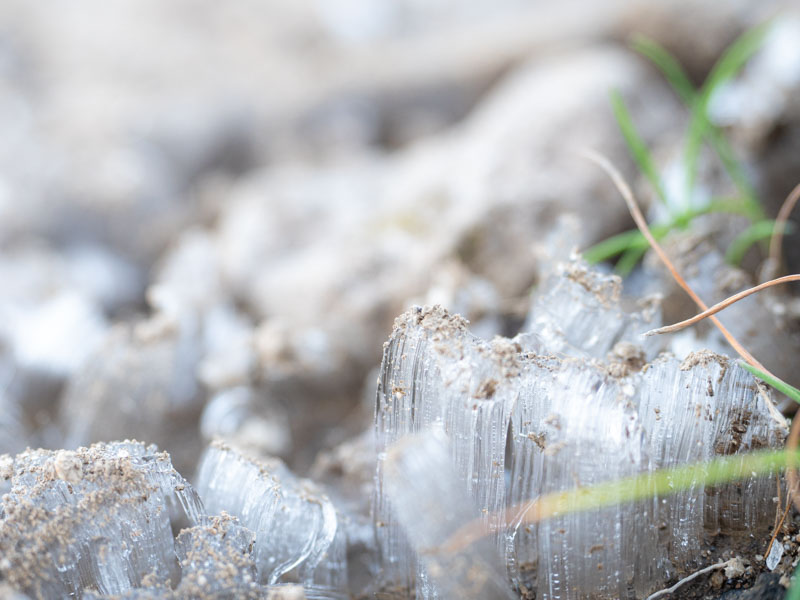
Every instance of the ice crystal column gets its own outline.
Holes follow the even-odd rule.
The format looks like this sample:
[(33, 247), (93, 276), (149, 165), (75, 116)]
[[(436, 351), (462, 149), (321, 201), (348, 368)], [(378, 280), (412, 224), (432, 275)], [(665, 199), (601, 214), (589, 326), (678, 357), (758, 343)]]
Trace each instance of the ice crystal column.
[(198, 468), (197, 487), (209, 512), (218, 514), (224, 511), (236, 516), (256, 535), (254, 554), (259, 582), (271, 584), (277, 583), (291, 571), (296, 571), (298, 580), (318, 597), (333, 596), (346, 587), (346, 563), (344, 539), (337, 535), (338, 527), (336, 511), (330, 501), (307, 481), (296, 478), (279, 459), (261, 460), (252, 459), (216, 441), (207, 449)]
[[(703, 541), (719, 531), (734, 535), (772, 520), (772, 481), (756, 477), (734, 484), (705, 488), (701, 480), (671, 496), (559, 515), (535, 524), (525, 521), (525, 504), (541, 495), (619, 479), (679, 465), (781, 444), (787, 430), (758, 391), (750, 374), (725, 358), (708, 352), (693, 353), (684, 362), (666, 354), (645, 365), (646, 352), (629, 340), (629, 326), (640, 317), (619, 312), (628, 325), (597, 323), (602, 336), (589, 338), (590, 348), (580, 347), (567, 318), (557, 327), (542, 317), (534, 333), (486, 342), (469, 334), (463, 320), (437, 308), (415, 309), (398, 318), (385, 351), (375, 410), (379, 452), (374, 510), (383, 591), (428, 598), (447, 593), (425, 563), (433, 537), (425, 537), (409, 515), (429, 503), (450, 503), (449, 496), (423, 476), (400, 478), (414, 491), (392, 482), (388, 462), (404, 436), (440, 427), (447, 436), (452, 472), (459, 489), (471, 498), (481, 527), (492, 544), (484, 559), (490, 563), (492, 551), (504, 557), (512, 584), (522, 593), (527, 589), (548, 600), (645, 597), (678, 570), (698, 566)], [(598, 288), (580, 286), (570, 298), (555, 294), (556, 303), (586, 302), (586, 295), (597, 296)], [(584, 316), (565, 305), (552, 314), (573, 315), (580, 330), (585, 327)], [(443, 482), (450, 476), (430, 458), (430, 468)], [(564, 353), (549, 354), (546, 346), (553, 338)], [(618, 311), (612, 301), (603, 310)]]
[(383, 472), (387, 449), (405, 435), (423, 430), (433, 425), (442, 426), (454, 441), (451, 445), (452, 458), (461, 487), (472, 496), (487, 525), (499, 534), (502, 511), (505, 505), (504, 464), (506, 437), (510, 412), (516, 397), (516, 391), (512, 383), (519, 375), (518, 355), (523, 343), (536, 346), (538, 342), (533, 335), (514, 342), (499, 339), (494, 343), (482, 342), (467, 332), (463, 318), (449, 315), (441, 306), (428, 309), (414, 309), (397, 319), (392, 337), (385, 348), (376, 409), (378, 460), (374, 514), (376, 521), (376, 535), (385, 584), (403, 590), (413, 590), (418, 568), (414, 555), (396, 522), (391, 500), (383, 488)]
[(252, 555), (255, 541), (255, 534), (240, 524), (236, 519), (224, 513), (220, 516), (204, 519), (203, 523), (182, 531), (178, 536), (175, 543), (176, 551), (181, 567), (181, 581), (176, 591), (177, 597), (210, 598), (238, 598), (253, 599), (262, 597), (263, 590), (256, 584), (256, 571), (255, 562)]
[(548, 352), (603, 359), (619, 344), (642, 346), (642, 357), (653, 358), (663, 342), (660, 338), (651, 337), (643, 339), (641, 334), (660, 325), (660, 298), (656, 295), (636, 303), (629, 312), (622, 304), (622, 281), (617, 275), (605, 275), (591, 269), (576, 256), (571, 261), (559, 264), (556, 273), (541, 284), (532, 298), (531, 310), (523, 330), (537, 333), (546, 343)]
[[(728, 358), (706, 351), (691, 354), (683, 361), (667, 356), (655, 360), (637, 379), (636, 407), (648, 430), (647, 450), (654, 468), (675, 466), (682, 463), (708, 460), (714, 457), (778, 446), (785, 436), (786, 430), (779, 416), (773, 416), (750, 374)], [(705, 489), (701, 482), (672, 496), (659, 505), (663, 510), (658, 520), (667, 525), (667, 558), (678, 566), (690, 564), (699, 558), (702, 538), (698, 533), (703, 528), (731, 534), (746, 531), (756, 523), (768, 521), (774, 516), (774, 507), (760, 499), (771, 499), (774, 495), (774, 482), (767, 478), (750, 478), (736, 484)]]
[(454, 472), (450, 458), (449, 440), (438, 427), (430, 431), (405, 438), (393, 446), (386, 461), (386, 488), (396, 507), (398, 520), (408, 535), (414, 547), (421, 550), (421, 567), (417, 590), (417, 596), (446, 599), (477, 598), (488, 600), (511, 600), (515, 597), (510, 588), (502, 561), (491, 541), (485, 538), (465, 543), (460, 541), (460, 532), (467, 525), (479, 522), (479, 513)]
[(144, 580), (167, 585), (179, 573), (173, 543), (171, 514), (175, 522), (196, 523), (202, 513), (202, 505), (191, 487), (172, 467), (168, 455), (136, 441), (97, 445), (75, 451), (28, 450), (16, 457), (2, 476), (11, 478), (11, 492), (3, 497), (0, 524), (0, 553), (3, 557), (0, 575), (17, 588), (37, 598), (79, 596), (89, 587), (106, 594), (119, 594), (141, 585)]
[(580, 598), (594, 592), (610, 598), (626, 598), (637, 577), (649, 585), (648, 560), (657, 553), (652, 506), (637, 505), (635, 512), (625, 504), (553, 517), (536, 524), (523, 521), (527, 503), (541, 495), (638, 474), (647, 468), (645, 432), (631, 399), (633, 388), (596, 367), (571, 359), (560, 360), (552, 358), (531, 363), (518, 383), (519, 395), (511, 419), (509, 499), (508, 560), (510, 573), (517, 587), (536, 589), (540, 598)]

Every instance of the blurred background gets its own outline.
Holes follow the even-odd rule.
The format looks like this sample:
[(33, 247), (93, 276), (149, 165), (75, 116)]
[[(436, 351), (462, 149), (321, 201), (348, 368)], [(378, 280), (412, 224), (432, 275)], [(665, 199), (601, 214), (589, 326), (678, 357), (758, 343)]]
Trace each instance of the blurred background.
[[(74, 447), (98, 440), (138, 438), (170, 451), (177, 469), (190, 476), (205, 441), (218, 435), (260, 454), (283, 456), (295, 470), (319, 477), (371, 458), (369, 432), (382, 347), (395, 317), (415, 303), (439, 303), (466, 316), (479, 336), (514, 335), (525, 319), (529, 294), (553, 262), (631, 226), (625, 207), (605, 175), (575, 152), (587, 146), (603, 152), (625, 172), (646, 204), (654, 195), (631, 161), (611, 110), (610, 91), (618, 89), (658, 163), (666, 169), (680, 157), (689, 111), (653, 66), (627, 46), (632, 33), (648, 35), (672, 52), (699, 86), (725, 47), (744, 31), (772, 16), (778, 25), (763, 49), (712, 105), (712, 117), (726, 129), (768, 211), (773, 214), (800, 177), (800, 16), (796, 2), (732, 0), (725, 2), (654, 1), (382, 0), (207, 1), (99, 0), (44, 2), (5, 0), (0, 5), (0, 452), (18, 452), (26, 446)], [(798, 237), (786, 241), (789, 268), (800, 269)], [(722, 179), (712, 163), (701, 175), (709, 186)]]

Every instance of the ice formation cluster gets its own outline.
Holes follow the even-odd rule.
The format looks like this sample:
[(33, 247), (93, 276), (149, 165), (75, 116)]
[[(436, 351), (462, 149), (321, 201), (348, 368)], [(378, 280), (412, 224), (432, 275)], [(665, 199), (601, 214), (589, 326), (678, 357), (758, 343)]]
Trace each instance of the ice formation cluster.
[[(641, 334), (658, 319), (657, 299), (629, 313), (620, 308), (619, 282), (572, 261), (534, 302), (526, 331), (513, 339), (480, 340), (469, 333), (464, 320), (439, 307), (414, 309), (399, 317), (385, 350), (377, 398), (378, 466), (374, 509), (383, 588), (400, 596), (508, 598), (519, 594), (543, 599), (642, 598), (663, 586), (667, 579), (699, 564), (707, 534), (737, 534), (774, 519), (774, 480), (755, 477), (732, 485), (705, 487), (701, 482), (667, 497), (560, 515), (531, 524), (522, 518), (525, 503), (542, 495), (640, 474), (654, 470), (777, 445), (785, 438), (785, 425), (771, 411), (748, 373), (727, 358), (707, 351), (693, 353), (682, 361), (652, 345), (641, 347)], [(471, 521), (480, 523), (488, 538), (472, 544), (452, 544)]]
[[(73, 451), (28, 450), (15, 456), (0, 455), (0, 582), (32, 598), (350, 598), (537, 598), (551, 600), (594, 598), (644, 598), (669, 579), (706, 561), (706, 541), (721, 532), (733, 537), (772, 520), (774, 481), (763, 476), (712, 488), (698, 482), (671, 495), (559, 515), (534, 523), (523, 518), (525, 503), (540, 496), (681, 464), (780, 445), (786, 428), (747, 372), (721, 355), (703, 350), (680, 360), (641, 333), (659, 324), (658, 299), (623, 309), (619, 281), (572, 261), (535, 296), (524, 332), (513, 338), (480, 339), (469, 332), (466, 321), (440, 307), (414, 308), (398, 318), (384, 350), (375, 411), (377, 461), (330, 458), (327, 468), (375, 473), (371, 517), (360, 486), (343, 489), (344, 474), (329, 495), (319, 484), (295, 476), (280, 459), (254, 456), (217, 440), (201, 456), (193, 484), (174, 470), (169, 455), (137, 441), (100, 443)], [(458, 544), (459, 534), (477, 524), (480, 533)], [(361, 453), (358, 442), (341, 456)]]
[[(210, 445), (201, 462), (197, 489), (174, 470), (167, 454), (143, 443), (126, 441), (91, 446), (74, 451), (27, 451), (12, 458), (4, 455), (0, 474), (7, 485), (0, 513), (0, 577), (16, 589), (35, 598), (265, 598), (280, 599), (345, 597), (344, 541), (331, 501), (310, 485), (298, 479), (277, 459), (268, 463), (252, 460), (221, 444)], [(296, 568), (292, 577), (281, 577)]]

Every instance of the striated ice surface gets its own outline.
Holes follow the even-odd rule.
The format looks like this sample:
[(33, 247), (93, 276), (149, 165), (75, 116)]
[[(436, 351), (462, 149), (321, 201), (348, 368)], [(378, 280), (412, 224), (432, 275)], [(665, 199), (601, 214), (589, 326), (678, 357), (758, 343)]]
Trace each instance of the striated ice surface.
[(534, 293), (531, 309), (524, 330), (537, 333), (546, 340), (548, 351), (584, 357), (604, 358), (617, 347), (624, 347), (631, 344), (643, 346), (643, 357), (653, 358), (662, 344), (661, 339), (653, 337), (642, 339), (642, 334), (656, 327), (660, 319), (660, 297), (652, 296), (641, 302), (638, 310), (631, 312), (625, 311), (621, 305), (622, 281), (617, 275), (606, 275), (591, 269), (576, 257), (559, 265), (556, 272)]
[[(413, 309), (400, 317), (385, 348), (376, 406), (378, 461), (373, 510), (381, 571), (379, 588), (389, 596), (444, 597), (455, 594), (447, 577), (437, 580), (427, 563), (452, 560), (432, 551), (458, 524), (428, 521), (423, 514), (443, 502), (465, 527), (471, 518), (458, 502), (459, 493), (470, 499), (484, 538), (461, 553), (485, 564), (506, 563), (509, 582), (519, 593), (545, 599), (642, 598), (662, 586), (669, 577), (703, 563), (704, 541), (720, 532), (734, 537), (773, 520), (774, 481), (756, 477), (735, 484), (705, 488), (701, 481), (672, 496), (560, 515), (532, 524), (523, 519), (525, 505), (541, 495), (623, 478), (662, 468), (779, 445), (786, 435), (785, 423), (773, 415), (750, 375), (732, 361), (711, 352), (696, 352), (681, 361), (668, 353), (654, 358), (658, 347), (641, 347), (640, 332), (660, 325), (649, 311), (626, 313), (619, 306), (618, 282), (571, 263), (562, 280), (536, 298), (527, 333), (512, 339), (480, 340), (467, 331), (465, 320), (438, 307)], [(440, 465), (432, 449), (427, 461), (405, 437), (441, 428), (448, 461)]]
[(396, 506), (397, 519), (420, 554), (417, 597), (450, 599), (477, 598), (489, 600), (515, 598), (507, 579), (501, 557), (493, 551), (492, 542), (487, 539), (452, 550), (448, 547), (464, 525), (478, 518), (479, 513), (453, 471), (447, 437), (438, 428), (418, 435), (405, 438), (392, 447), (386, 460), (386, 489)]
[(247, 386), (238, 386), (221, 391), (214, 395), (205, 406), (200, 421), (200, 432), (208, 441), (219, 438), (238, 448), (259, 454), (285, 456), (290, 453), (292, 443), (289, 420), (285, 410), (276, 402), (259, 395), (255, 390)]
[[(252, 531), (240, 525), (237, 519), (224, 513), (219, 516), (203, 518), (201, 523), (181, 531), (175, 541), (175, 550), (181, 572), (180, 583), (173, 589), (161, 582), (155, 582), (150, 578), (145, 580), (146, 586), (129, 590), (113, 598), (148, 600), (178, 600), (183, 598), (232, 600), (240, 598), (254, 600), (267, 596), (267, 589), (256, 583), (255, 563), (252, 557), (255, 536)], [(99, 600), (111, 597), (91, 591), (83, 597)]]
[(254, 558), (258, 581), (262, 583), (273, 584), (294, 579), (305, 585), (309, 597), (337, 597), (337, 590), (342, 590), (346, 584), (346, 541), (339, 533), (337, 513), (331, 502), (308, 481), (296, 478), (279, 459), (258, 460), (252, 459), (217, 441), (208, 448), (198, 467), (197, 487), (210, 513), (226, 512), (239, 518), (243, 525), (255, 533)]
[(221, 516), (204, 519), (203, 523), (181, 531), (176, 540), (175, 545), (182, 573), (180, 584), (175, 590), (177, 597), (250, 598), (260, 598), (262, 591), (256, 582), (256, 573), (255, 562), (252, 555), (255, 541), (255, 533), (239, 524), (237, 519), (222, 512)]
[(120, 594), (146, 583), (167, 586), (179, 573), (173, 543), (172, 526), (181, 523), (196, 523), (204, 510), (196, 493), (172, 467), (168, 455), (138, 442), (118, 442), (70, 451), (29, 450), (11, 459), (5, 458), (2, 477), (11, 481), (11, 491), (2, 498), (0, 514), (0, 576), (16, 588), (36, 598), (79, 596), (89, 588), (103, 594)]

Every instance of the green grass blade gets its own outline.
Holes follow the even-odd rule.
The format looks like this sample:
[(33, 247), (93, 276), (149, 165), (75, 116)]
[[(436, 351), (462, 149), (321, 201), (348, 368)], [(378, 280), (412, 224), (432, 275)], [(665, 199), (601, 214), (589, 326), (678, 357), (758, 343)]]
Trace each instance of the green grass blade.
[(787, 600), (800, 600), (800, 564), (795, 568), (793, 578), (794, 576), (794, 581), (791, 586), (784, 598)]
[(761, 47), (772, 26), (772, 21), (766, 21), (744, 33), (731, 44), (715, 64), (704, 84), (701, 94), (701, 99), (706, 105), (714, 91), (722, 84), (728, 81), (736, 75), (746, 63)]
[(738, 365), (747, 370), (756, 377), (762, 380), (770, 385), (774, 388), (800, 404), (800, 390), (772, 376), (765, 373), (759, 369), (740, 360)]
[(742, 165), (736, 157), (727, 139), (719, 128), (709, 122), (705, 117), (706, 129), (705, 137), (719, 158), (724, 168), (736, 187), (744, 202), (744, 214), (752, 221), (757, 221), (765, 219), (766, 215), (757, 198), (756, 192), (749, 180)]
[(706, 133), (708, 120), (707, 115), (708, 104), (713, 93), (722, 85), (735, 76), (744, 65), (761, 46), (771, 26), (771, 22), (766, 22), (748, 31), (739, 37), (723, 54), (712, 69), (692, 107), (689, 129), (684, 160), (686, 169), (687, 198), (694, 188), (697, 171), (697, 166), (702, 140)]
[[(725, 258), (728, 263), (736, 266), (740, 265), (746, 253), (752, 245), (761, 240), (769, 239), (773, 234), (775, 226), (775, 220), (763, 220), (752, 224), (739, 234), (730, 244), (726, 252)], [(791, 231), (791, 224), (787, 223), (784, 227), (784, 232)]]
[(647, 178), (655, 190), (661, 202), (667, 205), (667, 200), (662, 181), (656, 169), (655, 164), (647, 147), (637, 132), (630, 115), (618, 91), (613, 91), (611, 95), (611, 101), (614, 114), (619, 127), (623, 135), (631, 155), (640, 170)]
[[(534, 521), (537, 515), (543, 518), (556, 514), (560, 516), (569, 513), (596, 509), (621, 503), (634, 502), (652, 498), (657, 495), (663, 497), (689, 489), (701, 483), (707, 486), (724, 484), (756, 475), (767, 475), (777, 472), (787, 464), (790, 455), (785, 449), (719, 457), (707, 462), (690, 464), (611, 481), (599, 484), (546, 495), (537, 499), (538, 510), (531, 511), (526, 521)], [(795, 455), (795, 461), (800, 457)]]
[(716, 197), (711, 199), (711, 200), (705, 209), (706, 212), (717, 212), (721, 213), (734, 214), (747, 217), (748, 213), (745, 200), (737, 197), (730, 198), (722, 197)]
[(590, 264), (596, 264), (609, 259), (625, 251), (639, 240), (646, 243), (646, 241), (642, 235), (636, 228), (614, 236), (596, 244), (583, 252), (583, 258)]
[[(721, 163), (741, 194), (746, 200), (748, 207), (747, 216), (754, 221), (765, 219), (765, 215), (758, 202), (755, 191), (748, 179), (742, 166), (735, 156), (727, 140), (718, 127), (709, 122), (706, 115), (702, 113), (703, 123), (699, 124), (704, 129), (703, 135), (710, 144), (720, 159)], [(679, 96), (690, 109), (694, 107), (699, 95), (678, 61), (664, 48), (651, 39), (641, 35), (635, 37), (631, 45), (633, 49), (649, 59), (660, 70)]]
[(694, 86), (689, 79), (679, 62), (664, 48), (653, 40), (642, 35), (637, 35), (632, 40), (631, 47), (636, 51), (650, 60), (662, 73), (683, 101), (690, 106), (694, 103), (697, 94)]
[(644, 246), (633, 246), (627, 249), (615, 265), (615, 272), (623, 278), (629, 275), (649, 248), (649, 245), (645, 244)]

